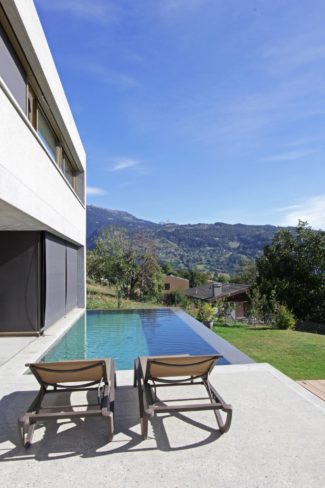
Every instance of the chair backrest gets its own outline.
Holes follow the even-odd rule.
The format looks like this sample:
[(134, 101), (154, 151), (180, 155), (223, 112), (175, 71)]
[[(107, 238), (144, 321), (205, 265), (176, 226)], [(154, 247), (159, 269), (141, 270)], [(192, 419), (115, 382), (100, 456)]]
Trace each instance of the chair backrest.
[(68, 361), (45, 363), (35, 363), (28, 365), (40, 384), (47, 385), (53, 385), (65, 383), (82, 382), (87, 382), (98, 383), (107, 376), (105, 360), (77, 360), (73, 361)]
[(151, 358), (147, 359), (146, 379), (154, 378), (183, 376), (190, 377), (198, 377), (206, 375), (211, 371), (216, 361), (222, 357), (221, 355), (199, 355), (195, 356), (183, 356)]

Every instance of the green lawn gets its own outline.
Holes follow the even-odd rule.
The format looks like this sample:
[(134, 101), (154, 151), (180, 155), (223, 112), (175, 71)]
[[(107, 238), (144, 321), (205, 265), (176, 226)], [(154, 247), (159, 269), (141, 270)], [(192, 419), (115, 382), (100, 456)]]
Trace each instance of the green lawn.
[(225, 325), (220, 323), (214, 326), (214, 331), (223, 338), (227, 340), (239, 349), (257, 362), (267, 362), (295, 380), (312, 379), (325, 379), (325, 336), (323, 335), (287, 330), (280, 330), (268, 328), (263, 326), (231, 325)]

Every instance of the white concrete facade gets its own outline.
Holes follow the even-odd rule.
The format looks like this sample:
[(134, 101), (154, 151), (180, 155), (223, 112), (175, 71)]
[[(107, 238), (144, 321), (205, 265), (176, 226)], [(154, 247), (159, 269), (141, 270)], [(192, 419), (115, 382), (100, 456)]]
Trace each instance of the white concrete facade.
[[(0, 199), (31, 218), (25, 217), (23, 226), (19, 226), (16, 230), (47, 230), (80, 245), (85, 245), (85, 207), (79, 200), (46, 150), (34, 129), (9, 94), (9, 90), (4, 89), (4, 84), (0, 85), (0, 99), (1, 115), (0, 146)], [(7, 210), (3, 209), (3, 217), (0, 222), (0, 229), (7, 229), (10, 224), (6, 219)]]
[[(7, 68), (0, 63), (0, 231), (45, 231), (77, 246), (78, 250), (78, 307), (85, 307), (85, 256), (86, 234), (86, 210), (85, 197), (86, 155), (43, 30), (35, 7), (32, 0), (0, 0), (0, 26), (14, 53), (23, 69), (26, 82), (26, 107), (19, 103), (9, 83), (2, 76)], [(57, 140), (59, 149), (67, 155), (78, 178), (78, 191), (71, 186), (56, 157), (51, 156), (37, 130), (30, 121), (27, 106), (29, 86), (35, 93), (35, 107), (44, 113)]]

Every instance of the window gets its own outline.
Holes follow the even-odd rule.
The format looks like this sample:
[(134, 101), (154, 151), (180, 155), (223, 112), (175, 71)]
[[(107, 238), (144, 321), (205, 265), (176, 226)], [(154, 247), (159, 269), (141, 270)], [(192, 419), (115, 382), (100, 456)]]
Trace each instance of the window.
[(61, 168), (66, 178), (74, 190), (76, 190), (76, 172), (73, 167), (71, 163), (67, 157), (64, 151), (62, 149), (62, 155)]
[(37, 100), (35, 95), (33, 91), (29, 85), (28, 86), (27, 107), (27, 116), (30, 122), (35, 129), (36, 129), (37, 109)]
[(38, 106), (37, 115), (37, 131), (41, 139), (52, 158), (56, 161), (56, 140), (53, 132), (50, 126), (41, 109)]
[(170, 290), (170, 283), (165, 283), (164, 288), (166, 291), (169, 290)]

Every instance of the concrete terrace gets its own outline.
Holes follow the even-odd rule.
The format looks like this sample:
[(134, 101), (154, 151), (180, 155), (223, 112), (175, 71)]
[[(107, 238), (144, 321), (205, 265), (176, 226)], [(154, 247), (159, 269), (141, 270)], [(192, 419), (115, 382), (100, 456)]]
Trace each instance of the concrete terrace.
[[(47, 487), (59, 485), (84, 487), (99, 483), (114, 487), (172, 487), (219, 486), (225, 488), (301, 487), (316, 488), (324, 485), (323, 459), (325, 446), (325, 403), (314, 395), (267, 364), (228, 365), (216, 367), (211, 376), (212, 383), (234, 410), (232, 426), (227, 434), (220, 436), (212, 412), (196, 412), (156, 418), (150, 427), (148, 440), (143, 441), (140, 434), (137, 393), (132, 386), (132, 371), (117, 371), (118, 384), (116, 406), (116, 432), (113, 442), (108, 443), (105, 419), (98, 418), (82, 421), (39, 424), (35, 432), (33, 445), (28, 451), (21, 447), (17, 434), (16, 420), (26, 409), (37, 392), (37, 383), (33, 376), (24, 374), (24, 362), (36, 360), (74, 322), (77, 313), (73, 312), (42, 338), (31, 340), (24, 345), (18, 341), (15, 352), (11, 342), (13, 356), (0, 365), (0, 454), (2, 487), (36, 486)], [(185, 393), (194, 396), (189, 386)], [(171, 394), (166, 387), (164, 399)], [(4, 342), (7, 338), (0, 338), (1, 350)]]

